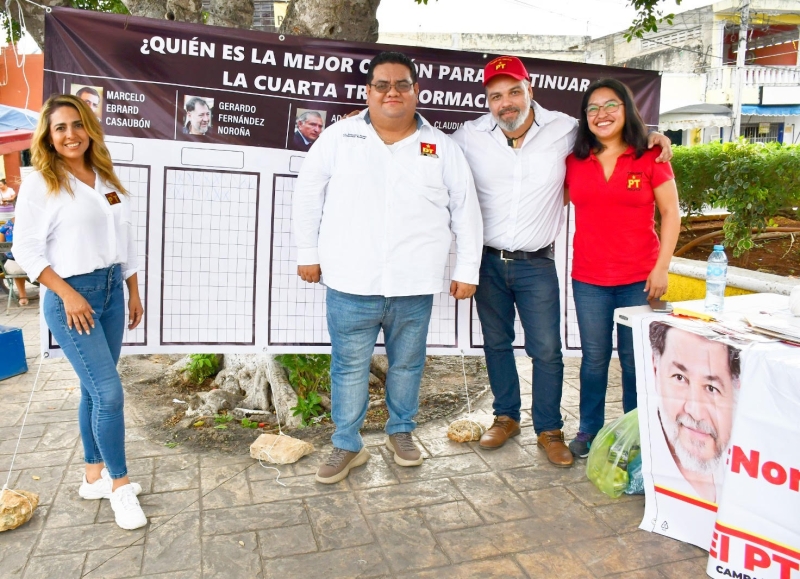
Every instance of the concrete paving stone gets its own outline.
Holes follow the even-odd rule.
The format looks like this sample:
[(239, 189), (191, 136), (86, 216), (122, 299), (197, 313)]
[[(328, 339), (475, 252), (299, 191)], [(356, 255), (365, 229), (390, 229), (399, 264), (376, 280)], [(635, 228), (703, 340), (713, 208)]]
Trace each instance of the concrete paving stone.
[(574, 554), (571, 549), (561, 544), (558, 544), (528, 552), (515, 554), (515, 559), (530, 577), (545, 577), (577, 579), (594, 579), (594, 575), (583, 563), (581, 559)]
[(32, 557), (29, 562), (24, 575), (25, 579), (39, 579), (46, 578), (71, 579), (78, 579), (82, 577), (82, 571), (86, 556), (86, 553), (75, 553), (63, 555), (51, 555)]
[[(361, 468), (354, 469), (348, 476), (348, 481), (351, 488), (356, 490), (384, 486), (399, 484), (399, 480), (389, 465), (385, 456), (378, 447), (367, 447), (371, 457), (365, 465)], [(389, 458), (393, 462), (393, 458)]]
[[(47, 424), (35, 425), (30, 425), (26, 424), (22, 434), (22, 439), (35, 438), (41, 437), (46, 428)], [(20, 434), (20, 428), (15, 426), (4, 426), (0, 428), (0, 441), (12, 440), (16, 441)], [(7, 419), (4, 417), (2, 418), (3, 424), (7, 424)]]
[(171, 491), (178, 491), (200, 488), (200, 475), (198, 466), (190, 466), (183, 470), (164, 472), (157, 472), (153, 477), (153, 485), (152, 492), (157, 493)]
[(442, 438), (421, 438), (420, 441), (432, 458), (470, 453), (472, 450), (468, 444), (455, 442), (446, 437)]
[(199, 511), (200, 507), (200, 496), (199, 489), (191, 489), (183, 491), (175, 491), (159, 493), (142, 494), (139, 498), (140, 503), (145, 513), (148, 517), (152, 517), (166, 515), (173, 515), (179, 512)]
[(200, 563), (194, 568), (173, 572), (150, 574), (138, 576), (137, 579), (196, 579), (201, 576), (202, 573)]
[(13, 530), (0, 533), (0, 567), (4, 578), (15, 579), (21, 578), (29, 557), (34, 548), (39, 533), (35, 531), (28, 531), (24, 526)]
[(404, 508), (412, 508), (456, 501), (464, 498), (452, 482), (446, 479), (421, 481), (360, 491), (356, 491), (356, 498), (365, 514), (376, 513), (396, 510)]
[[(15, 488), (20, 476), (20, 471), (15, 467), (9, 478), (9, 470), (0, 471), (0, 487), (7, 483), (9, 488)], [(3, 464), (3, 460), (4, 459), (0, 458), (0, 464), (7, 468), (10, 463), (9, 459), (6, 464)]]
[(708, 577), (705, 573), (708, 562), (708, 554), (704, 553), (702, 556), (695, 558), (663, 564), (649, 570), (654, 570), (658, 572), (658, 576), (664, 579), (685, 579), (691, 577)]
[(435, 533), (469, 527), (479, 527), (483, 525), (483, 521), (469, 503), (464, 500), (423, 507), (418, 509), (425, 519), (430, 529)]
[(126, 458), (126, 464), (129, 476), (148, 475), (152, 475), (154, 460), (153, 458), (144, 458), (132, 459)]
[(70, 461), (73, 451), (72, 449), (62, 449), (64, 450), (44, 451), (39, 451), (27, 453), (21, 453), (16, 456), (14, 468), (22, 470), (27, 469), (31, 469), (43, 467), (67, 465)]
[(126, 442), (126, 459), (133, 459), (149, 457), (161, 457), (168, 453), (175, 454), (182, 454), (186, 451), (178, 447), (171, 449), (167, 448), (163, 442), (154, 442), (150, 440), (138, 440), (140, 441)]
[(475, 454), (464, 454), (462, 455), (449, 456), (427, 459), (418, 467), (402, 467), (394, 464), (393, 458), (390, 465), (399, 481), (403, 483), (427, 479), (435, 479), (484, 472), (490, 469), (482, 459)]
[(395, 573), (399, 573), (412, 570), (447, 565), (449, 561), (431, 532), (426, 528), (424, 518), (416, 509), (404, 509), (399, 511), (375, 514), (368, 517), (371, 526), (384, 555), (390, 567)]
[(512, 444), (506, 443), (503, 447), (493, 450), (481, 449), (478, 442), (470, 442), (469, 445), (473, 450), (477, 454), (490, 466), (493, 471), (500, 471), (527, 466), (532, 466), (537, 464), (535, 453), (531, 453), (518, 444)]
[(593, 509), (594, 514), (616, 533), (621, 534), (632, 532), (637, 530), (643, 518), (645, 501), (643, 495), (637, 495), (638, 500), (632, 500), (610, 505), (597, 507)]
[(501, 478), (514, 490), (519, 492), (568, 485), (586, 481), (585, 468), (585, 461), (577, 462), (572, 468), (559, 468), (552, 465), (545, 459), (544, 463), (540, 462), (536, 465), (517, 469), (506, 470), (498, 473)]
[(199, 512), (180, 513), (173, 517), (154, 517), (150, 519), (150, 523), (147, 533), (142, 568), (142, 574), (151, 574), (182, 570), (195, 567), (201, 559), (202, 553), (200, 537), (200, 516)]
[(68, 449), (72, 449), (80, 442), (80, 434), (77, 419), (77, 415), (75, 415), (76, 420), (70, 422), (48, 423), (43, 435), (41, 436), (37, 451), (42, 451)]
[(305, 499), (307, 509), (320, 551), (325, 551), (368, 544), (374, 541), (369, 527), (361, 512), (354, 496), (350, 493), (343, 493), (320, 497), (313, 497)]
[[(128, 422), (128, 417), (126, 415), (126, 425), (125, 436), (126, 442), (130, 442), (145, 441), (149, 440), (148, 431), (144, 428), (133, 425), (129, 420)], [(130, 408), (130, 406), (126, 406), (126, 410)]]
[(535, 524), (535, 518), (529, 518), (482, 526), (479, 530), (471, 528), (442, 532), (435, 535), (443, 549), (453, 563), (489, 558), (532, 549), (550, 541), (550, 537)]
[(524, 492), (520, 494), (535, 514), (537, 526), (548, 529), (548, 535), (560, 537), (563, 542), (583, 541), (608, 536), (613, 533), (612, 529), (595, 516), (593, 510), (586, 507), (564, 488), (555, 488)]
[(236, 449), (231, 449), (231, 454), (222, 454), (218, 452), (201, 453), (199, 456), (200, 462), (200, 467), (203, 468), (241, 464), (252, 463), (253, 459), (249, 455), (249, 447), (246, 449), (242, 449), (242, 452), (237, 452)]
[[(201, 474), (201, 478), (203, 502), (203, 509), (214, 509), (253, 504), (247, 477), (245, 472), (241, 472), (223, 480), (223, 482), (211, 487), (207, 490)], [(235, 468), (242, 469), (242, 465), (238, 465), (229, 468)], [(267, 484), (262, 482), (253, 485)], [(201, 469), (204, 471), (209, 469)]]
[(293, 500), (284, 502), (270, 503), (265, 503), (257, 505), (212, 509), (204, 508), (202, 515), (203, 535), (217, 535), (274, 528), (279, 529), (309, 522), (306, 510), (301, 500)]
[(315, 474), (320, 465), (329, 455), (333, 447), (330, 444), (317, 449), (314, 453), (305, 456), (291, 466), (295, 476), (299, 476), (311, 474)]
[(356, 576), (360, 579), (368, 579), (389, 575), (389, 569), (378, 551), (373, 546), (360, 546), (335, 552), (313, 553), (303, 555), (273, 559), (265, 561), (264, 568), (265, 579), (282, 579), (306, 577), (323, 577), (327, 579), (352, 579)]
[[(73, 369), (69, 366), (68, 368), (62, 369), (52, 372), (49, 380), (59, 381), (66, 380), (78, 380), (77, 376)], [(67, 365), (69, 365), (68, 361), (65, 361)]]
[(85, 525), (72, 525), (69, 532), (65, 532), (63, 528), (50, 528), (46, 526), (41, 534), (41, 538), (35, 552), (35, 556), (44, 556), (50, 554), (73, 553), (106, 548), (125, 547), (134, 544), (143, 537), (145, 532), (144, 528), (131, 531), (121, 529), (113, 522), (106, 523)]
[(533, 514), (526, 504), (515, 492), (510, 489), (496, 473), (491, 472), (461, 477), (456, 477), (452, 479), (458, 489), (472, 505), (485, 522), (492, 523), (527, 518)]
[(32, 398), (30, 391), (24, 392), (5, 392), (2, 384), (0, 381), (0, 391), (3, 395), (3, 400), (12, 403), (26, 403), (32, 399), (33, 403), (48, 402), (61, 405), (67, 397), (69, 393), (62, 391), (48, 391), (44, 390), (34, 392)]
[[(26, 407), (26, 403), (20, 403), (12, 404), (3, 404), (3, 415), (8, 424), (18, 425), (21, 426)], [(42, 422), (42, 421), (30, 419), (33, 415), (29, 414), (27, 424), (37, 424)]]
[(45, 391), (52, 391), (67, 392), (80, 391), (80, 381), (73, 373), (72, 377), (65, 379), (56, 379), (52, 378), (46, 382), (42, 390)]
[(414, 432), (421, 438), (430, 439), (446, 439), (448, 429), (450, 424), (450, 420), (446, 420), (440, 419), (441, 420), (432, 421), (423, 425)]
[[(258, 539), (262, 558), (267, 559), (318, 552), (318, 548), (311, 525), (307, 524), (278, 528), (258, 531)], [(338, 553), (330, 553), (331, 557), (336, 557)], [(265, 568), (269, 565), (269, 561), (265, 561)]]
[(63, 401), (54, 401), (51, 400), (47, 401), (32, 401), (28, 409), (29, 414), (48, 413), (54, 412), (63, 410), (61, 408)]
[(638, 495), (628, 495), (624, 494), (617, 498), (613, 498), (606, 495), (597, 489), (592, 482), (587, 479), (581, 482), (566, 485), (566, 488), (574, 495), (585, 505), (591, 507), (619, 504), (623, 502), (636, 502), (642, 500)]
[(266, 462), (260, 463), (249, 458), (250, 463), (240, 463), (230, 466), (239, 466), (238, 470), (246, 466), (247, 478), (252, 483), (255, 481), (274, 481), (278, 476), (287, 478), (297, 476), (292, 464), (280, 465)]
[[(0, 455), (11, 455), (16, 452), (23, 453), (30, 453), (34, 451), (39, 442), (39, 438), (24, 438), (19, 440), (15, 439), (11, 439), (0, 442)], [(10, 462), (10, 457), (8, 459)]]
[(570, 548), (597, 577), (618, 576), (624, 573), (698, 557), (705, 552), (694, 546), (652, 533), (638, 532), (624, 535), (574, 543)]
[(154, 471), (156, 474), (168, 472), (181, 471), (191, 468), (195, 469), (199, 467), (199, 455), (195, 454), (174, 454), (176, 455), (154, 456)]
[[(526, 426), (521, 428), (521, 432), (518, 436), (511, 439), (511, 441), (521, 446), (525, 446), (534, 445), (537, 443), (537, 438), (534, 429), (530, 424)], [(510, 444), (508, 441), (502, 448), (496, 450), (501, 450)]]
[(381, 446), (385, 444), (386, 435), (385, 432), (369, 432), (365, 433), (362, 433), (362, 439), (364, 446), (371, 447), (377, 446)]
[[(476, 578), (485, 579), (528, 579), (513, 560), (509, 558), (500, 558), (449, 566), (445, 568), (433, 569), (401, 575), (398, 579), (441, 579), (444, 575), (449, 579), (472, 579)], [(573, 579), (570, 577), (562, 576), (563, 579)], [(540, 577), (535, 575), (531, 577)]]
[(649, 569), (643, 569), (614, 575), (615, 579), (652, 579), (653, 575), (653, 571)]
[(86, 500), (78, 496), (78, 486), (62, 485), (50, 507), (46, 523), (48, 529), (68, 527), (79, 525), (90, 525), (96, 521), (101, 502), (101, 500)]
[(233, 577), (242, 578), (263, 579), (259, 543), (254, 532), (229, 535), (213, 536), (207, 536), (203, 538), (202, 543), (203, 579), (228, 579)]
[(313, 475), (304, 475), (279, 480), (285, 485), (285, 487), (274, 481), (256, 481), (251, 484), (251, 491), (253, 504), (269, 502), (331, 494), (350, 490), (347, 479), (335, 484), (321, 484), (316, 482)]
[[(48, 505), (52, 503), (55, 497), (64, 475), (65, 466), (45, 466), (47, 467), (37, 468), (22, 471), (16, 482), (18, 487), (39, 495), (39, 506)], [(0, 482), (5, 481), (4, 477)]]
[(84, 579), (120, 579), (139, 576), (144, 552), (144, 545), (136, 545), (124, 548), (96, 550), (88, 552), (84, 568)]

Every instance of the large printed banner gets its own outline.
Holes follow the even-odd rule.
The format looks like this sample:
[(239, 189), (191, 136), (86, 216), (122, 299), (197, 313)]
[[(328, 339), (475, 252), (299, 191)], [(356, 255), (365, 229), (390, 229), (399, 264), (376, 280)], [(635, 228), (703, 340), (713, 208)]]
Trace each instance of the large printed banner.
[(747, 343), (723, 338), (718, 334), (662, 316), (646, 315), (634, 321), (641, 440), (646, 499), (645, 514), (640, 528), (693, 544), (709, 551), (708, 574), (718, 579), (800, 579), (800, 448), (795, 442), (800, 439), (800, 350), (775, 343)]
[[(46, 16), (45, 96), (59, 92), (77, 94), (97, 111), (119, 176), (133, 198), (141, 267), (139, 277), (146, 314), (143, 325), (125, 336), (125, 353), (172, 352), (324, 352), (329, 348), (323, 286), (305, 284), (296, 275), (295, 250), (290, 232), (292, 190), (307, 150), (322, 131), (347, 113), (365, 106), (365, 74), (371, 58), (381, 50), (397, 49), (414, 59), (420, 79), (419, 112), (445, 133), (488, 111), (482, 84), (483, 66), (496, 55), (321, 40), (59, 8)], [(576, 115), (584, 90), (592, 80), (611, 75), (631, 86), (646, 123), (657, 124), (660, 78), (655, 72), (526, 58), (537, 102), (545, 107)], [(481, 333), (473, 303), (456, 303), (446, 292), (453, 255), (436, 299), (428, 337), (429, 353), (481, 353)], [(565, 349), (579, 349), (568, 280), (571, 248), (569, 222), (557, 243), (557, 261), (563, 289)], [(58, 347), (49, 340), (43, 347), (55, 355)], [(520, 326), (515, 346), (524, 344)]]

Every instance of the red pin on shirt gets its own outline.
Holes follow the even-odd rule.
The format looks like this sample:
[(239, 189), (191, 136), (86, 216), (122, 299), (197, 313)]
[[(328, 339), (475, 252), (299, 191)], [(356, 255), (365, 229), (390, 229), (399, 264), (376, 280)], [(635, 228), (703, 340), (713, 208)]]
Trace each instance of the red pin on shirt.
[(120, 199), (117, 193), (115, 192), (110, 192), (105, 194), (105, 196), (107, 199), (110, 205), (113, 205), (121, 203)]

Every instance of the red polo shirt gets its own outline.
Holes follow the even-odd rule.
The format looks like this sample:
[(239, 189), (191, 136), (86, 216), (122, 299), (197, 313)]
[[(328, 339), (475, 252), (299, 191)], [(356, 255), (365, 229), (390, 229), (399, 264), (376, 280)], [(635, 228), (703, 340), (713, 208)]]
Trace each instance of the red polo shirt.
[(618, 159), (611, 178), (606, 182), (601, 164), (593, 154), (581, 161), (571, 154), (566, 160), (566, 183), (575, 211), (575, 231), (573, 243), (572, 278), (585, 283), (604, 286), (622, 285), (646, 280), (658, 258), (659, 244), (654, 222), (655, 200), (653, 189), (675, 177), (670, 164), (654, 162), (662, 150), (658, 147), (648, 150), (637, 160), (633, 148), (629, 147)]

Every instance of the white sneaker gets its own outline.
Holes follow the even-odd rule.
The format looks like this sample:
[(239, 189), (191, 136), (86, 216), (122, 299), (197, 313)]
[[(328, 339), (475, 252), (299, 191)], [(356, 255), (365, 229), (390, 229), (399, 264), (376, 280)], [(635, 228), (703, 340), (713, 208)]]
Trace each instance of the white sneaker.
[[(87, 500), (110, 499), (112, 494), (112, 488), (113, 482), (106, 468), (102, 468), (101, 477), (93, 483), (88, 483), (84, 473), (82, 484), (79, 489), (79, 494), (82, 498)], [(130, 483), (134, 490), (137, 497), (142, 491), (141, 485), (137, 483)]]
[(110, 504), (115, 514), (115, 520), (118, 526), (127, 530), (133, 530), (147, 525), (147, 519), (139, 503), (132, 484), (127, 484), (117, 488), (111, 495), (110, 500)]

